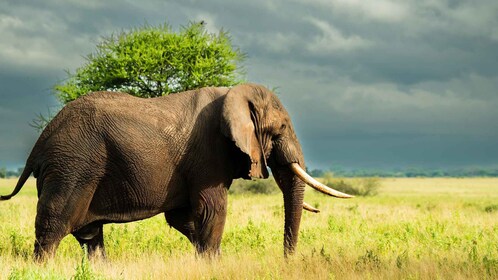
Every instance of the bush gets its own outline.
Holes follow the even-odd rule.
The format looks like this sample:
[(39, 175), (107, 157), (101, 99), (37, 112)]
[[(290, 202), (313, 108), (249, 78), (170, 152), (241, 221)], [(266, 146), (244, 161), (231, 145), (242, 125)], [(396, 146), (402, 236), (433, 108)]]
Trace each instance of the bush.
[(498, 211), (498, 204), (492, 204), (494, 205), (489, 205), (484, 208), (484, 211), (488, 213), (492, 213), (493, 212)]
[(279, 188), (272, 177), (267, 179), (249, 180), (238, 179), (233, 182), (230, 188), (229, 193), (234, 194), (270, 194), (278, 192)]
[(326, 185), (336, 190), (349, 194), (357, 196), (374, 196), (378, 194), (378, 189), (380, 186), (380, 179), (375, 177), (363, 178), (346, 179), (342, 178), (334, 178), (332, 172), (326, 172), (323, 176), (321, 181)]
[[(331, 172), (326, 172), (320, 181), (328, 186), (342, 192), (357, 196), (373, 196), (377, 195), (380, 184), (380, 178), (354, 178), (350, 179), (340, 178), (333, 178)], [(279, 192), (279, 188), (273, 178), (271, 177), (267, 179), (249, 180), (238, 179), (234, 180), (229, 190), (229, 194), (271, 194)]]

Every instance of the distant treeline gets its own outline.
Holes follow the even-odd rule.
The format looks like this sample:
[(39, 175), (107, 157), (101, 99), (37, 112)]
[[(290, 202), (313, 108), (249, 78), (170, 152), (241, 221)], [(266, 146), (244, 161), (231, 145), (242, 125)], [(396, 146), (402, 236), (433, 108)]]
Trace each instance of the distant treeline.
[(314, 169), (308, 172), (314, 177), (323, 177), (327, 173), (331, 173), (336, 177), (498, 177), (498, 167), (492, 168), (480, 168), (476, 167), (474, 168), (465, 168), (443, 169), (417, 168), (398, 169), (388, 170), (362, 169), (352, 169), (332, 168), (328, 170)]
[[(328, 170), (316, 169), (308, 170), (308, 173), (314, 177), (323, 177), (327, 173), (331, 173), (336, 177), (498, 177), (498, 167), (492, 168), (480, 168), (477, 167), (473, 168), (447, 169), (414, 168), (386, 170), (364, 169), (354, 169), (332, 168)], [(16, 170), (8, 170), (5, 168), (0, 168), (0, 178), (4, 178), (19, 177), (21, 174), (24, 168), (19, 168)]]
[(8, 170), (4, 167), (0, 167), (0, 178), (4, 178), (19, 177), (23, 171), (25, 169), (23, 168), (19, 168), (16, 170)]

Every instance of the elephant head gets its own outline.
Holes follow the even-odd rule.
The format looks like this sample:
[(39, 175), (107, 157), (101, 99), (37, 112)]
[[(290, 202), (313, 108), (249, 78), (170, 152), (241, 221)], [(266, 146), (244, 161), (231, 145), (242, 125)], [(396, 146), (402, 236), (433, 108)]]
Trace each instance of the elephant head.
[(246, 179), (251, 177), (258, 178), (267, 178), (269, 174), (266, 167), (270, 167), (274, 177), (283, 194), (285, 213), (284, 244), (284, 255), (292, 254), (297, 244), (300, 222), (303, 208), (313, 212), (319, 211), (303, 201), (305, 186), (307, 184), (321, 192), (338, 198), (350, 198), (351, 196), (329, 188), (314, 179), (305, 172), (305, 166), (303, 154), (289, 115), (275, 94), (261, 86), (250, 84), (243, 84), (233, 88), (227, 93), (222, 112), (222, 132), (236, 144), (246, 157), (241, 163), (246, 173), (242, 175)]

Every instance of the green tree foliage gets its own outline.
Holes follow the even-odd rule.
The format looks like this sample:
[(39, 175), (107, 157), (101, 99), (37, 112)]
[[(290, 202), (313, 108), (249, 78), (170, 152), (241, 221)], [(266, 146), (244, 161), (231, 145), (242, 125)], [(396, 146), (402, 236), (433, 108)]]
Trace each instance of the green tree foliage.
[(179, 32), (174, 32), (169, 25), (152, 26), (148, 25), (107, 37), (96, 47), (96, 52), (86, 56), (86, 64), (76, 70), (74, 74), (68, 73), (68, 78), (62, 83), (55, 86), (56, 95), (62, 103), (66, 103), (90, 92), (106, 90), (126, 92), (139, 97), (155, 97), (207, 86), (230, 86), (240, 83), (243, 75), (241, 64), (246, 56), (233, 46), (227, 33), (221, 30), (218, 34), (207, 33), (202, 23), (191, 23), (185, 27), (180, 28)]

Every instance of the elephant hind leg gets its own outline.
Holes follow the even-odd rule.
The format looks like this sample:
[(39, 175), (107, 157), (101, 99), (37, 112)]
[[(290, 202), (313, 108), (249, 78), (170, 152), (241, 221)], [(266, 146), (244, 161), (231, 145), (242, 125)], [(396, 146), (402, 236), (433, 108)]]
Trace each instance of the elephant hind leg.
[(194, 221), (191, 207), (189, 206), (187, 207), (179, 208), (171, 210), (165, 212), (165, 216), (166, 220), (169, 225), (177, 230), (185, 236), (186, 236), (191, 243), (194, 244), (196, 243), (195, 236), (195, 232)]
[(62, 239), (62, 237), (55, 235), (45, 235), (41, 237), (37, 235), (34, 247), (34, 257), (35, 261), (42, 262), (49, 258), (53, 257)]
[(75, 225), (86, 216), (87, 209), (91, 198), (84, 194), (86, 190), (92, 189), (95, 185), (93, 182), (89, 181), (85, 184), (83, 179), (79, 180), (75, 177), (68, 177), (58, 173), (53, 170), (49, 171), (45, 170), (45, 173), (39, 177), (39, 199), (37, 205), (37, 212), (35, 224), (36, 240), (34, 253), (36, 258), (40, 259), (47, 255), (53, 255), (60, 242), (64, 237), (72, 232)]
[(82, 248), (86, 245), (88, 252), (88, 257), (93, 258), (97, 257), (106, 258), (103, 235), (103, 224), (97, 224), (93, 223), (95, 224), (90, 224), (72, 233), (79, 243)]
[(51, 258), (55, 253), (58, 247), (60, 242), (67, 233), (67, 229), (57, 218), (50, 216), (43, 216), (38, 213), (36, 218), (35, 225), (35, 232), (36, 238), (34, 246), (34, 257), (36, 261), (43, 261), (47, 258)]

